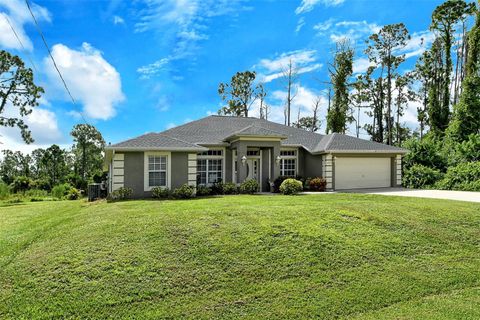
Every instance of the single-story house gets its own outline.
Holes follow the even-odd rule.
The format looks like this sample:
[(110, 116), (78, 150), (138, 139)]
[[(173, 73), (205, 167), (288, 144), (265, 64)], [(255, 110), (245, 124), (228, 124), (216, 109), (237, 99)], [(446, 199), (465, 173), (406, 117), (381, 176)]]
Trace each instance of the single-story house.
[(186, 183), (193, 186), (208, 185), (221, 181), (226, 182), (240, 183), (247, 179), (256, 179), (259, 183), (261, 191), (269, 191), (269, 182), (280, 176), (325, 177), (329, 190), (399, 186), (401, 182), (401, 159), (406, 150), (404, 149), (336, 133), (325, 135), (315, 133), (253, 117), (209, 116), (159, 133), (149, 133), (107, 147), (105, 161), (109, 174), (109, 192), (125, 186), (133, 189), (133, 197), (149, 197), (152, 188), (158, 186), (173, 189)]

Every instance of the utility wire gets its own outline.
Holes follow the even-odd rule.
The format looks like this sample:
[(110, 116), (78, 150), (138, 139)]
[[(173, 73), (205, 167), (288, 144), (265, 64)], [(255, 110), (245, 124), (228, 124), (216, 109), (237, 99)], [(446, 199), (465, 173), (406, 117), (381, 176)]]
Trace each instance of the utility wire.
[[(41, 37), (44, 44), (52, 61), (55, 68), (64, 86), (74, 105), (77, 106), (76, 102), (68, 87), (66, 82), (59, 69), (49, 47), (37, 21), (31, 8), (28, 0), (24, 0), (35, 24), (37, 31)], [(85, 123), (88, 124), (88, 123), (82, 113), (81, 111), (80, 114)]]
[(27, 56), (34, 69), (36, 73), (39, 73), (33, 60), (24, 46), (16, 31), (10, 21), (7, 15), (5, 13), (3, 16), (9, 25), (14, 35), (21, 46), (23, 50)]

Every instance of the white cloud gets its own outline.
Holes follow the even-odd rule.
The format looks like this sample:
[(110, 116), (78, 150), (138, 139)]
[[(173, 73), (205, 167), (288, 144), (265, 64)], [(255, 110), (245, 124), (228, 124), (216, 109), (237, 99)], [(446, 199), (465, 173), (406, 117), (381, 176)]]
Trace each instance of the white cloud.
[(114, 25), (123, 24), (125, 24), (125, 20), (121, 17), (117, 15), (116, 14), (113, 18), (113, 21)]
[(305, 19), (306, 18), (302, 17), (298, 20), (297, 25), (295, 31), (296, 33), (300, 32), (300, 31), (303, 27), (306, 24)]
[(366, 21), (340, 21), (336, 22), (332, 18), (317, 24), (312, 28), (317, 31), (317, 36), (328, 36), (331, 42), (337, 42), (345, 39), (349, 39), (355, 42), (366, 39), (370, 35), (379, 31), (382, 27), (374, 23), (369, 23)]
[[(307, 116), (312, 116), (313, 114), (314, 101), (318, 98), (315, 92), (306, 87), (299, 85), (296, 89), (296, 94), (292, 102), (291, 111), (291, 122), (296, 122), (298, 117), (298, 112), (300, 108), (300, 117)], [(269, 107), (269, 116), (267, 120), (284, 124), (284, 111), (287, 94), (287, 92), (283, 90), (276, 90), (267, 95), (266, 103)], [(318, 116), (321, 121), (323, 126), (325, 125), (326, 109), (327, 111), (328, 100), (322, 91), (319, 98), (320, 100), (320, 106)], [(259, 101), (256, 100), (249, 111), (249, 115), (255, 117), (259, 117)]]
[(406, 59), (413, 57), (419, 56), (419, 55), (423, 54), (432, 43), (435, 39), (435, 35), (431, 31), (427, 30), (427, 31), (416, 32), (412, 34), (410, 39), (407, 43), (407, 45), (400, 51), (405, 54)]
[[(28, 10), (24, 1), (18, 0), (2, 0), (0, 3), (0, 47), (8, 49), (16, 49), (21, 50), (22, 48), (19, 42), (16, 38), (8, 22), (12, 25), (19, 38), (26, 50), (30, 51), (34, 49), (31, 40), (27, 35), (24, 28), (25, 25), (33, 23), (33, 20)], [(44, 21), (49, 22), (51, 21), (51, 15), (47, 9), (32, 2), (31, 7), (33, 12), (38, 22)]]
[(300, 6), (296, 8), (295, 12), (297, 15), (309, 12), (313, 10), (315, 6), (319, 5), (317, 4), (322, 4), (326, 6), (337, 6), (343, 3), (344, 3), (345, 0), (302, 0)]
[[(162, 38), (167, 42), (173, 40), (172, 49), (167, 62), (168, 63), (178, 59), (184, 59), (192, 56), (198, 46), (198, 43), (208, 39), (208, 28), (210, 20), (216, 17), (228, 15), (237, 15), (239, 11), (247, 9), (241, 5), (244, 0), (219, 1), (217, 0), (142, 0), (146, 7), (139, 12), (140, 19), (135, 25), (135, 32), (141, 32), (154, 31), (162, 33)], [(155, 63), (139, 68), (140, 71), (145, 68), (150, 69)], [(150, 73), (151, 76), (162, 69), (160, 68), (155, 68), (156, 72)], [(156, 62), (162, 61), (162, 58)]]
[[(0, 127), (0, 149), (8, 149), (16, 151), (30, 152), (34, 149), (41, 147), (47, 147), (54, 143), (59, 144), (63, 142), (64, 138), (58, 126), (58, 122), (55, 113), (43, 107), (35, 107), (30, 115), (27, 116), (23, 119), (29, 128), (35, 141), (33, 144), (28, 145), (22, 140), (19, 128), (12, 128)], [(8, 117), (19, 117), (18, 112), (12, 108), (8, 107)]]
[(171, 122), (166, 125), (166, 129), (170, 129), (176, 127), (177, 125), (175, 123)]
[(288, 66), (291, 60), (297, 70), (298, 74), (309, 73), (322, 67), (322, 64), (316, 62), (316, 50), (297, 50), (294, 51), (283, 53), (272, 59), (261, 59), (258, 64), (253, 67), (259, 70), (258, 79), (262, 82), (267, 83), (283, 76), (283, 72)]
[(366, 71), (367, 71), (368, 68), (373, 65), (369, 60), (368, 58), (362, 58), (355, 59), (353, 63), (353, 73), (362, 73)]
[(156, 62), (141, 67), (137, 69), (137, 72), (141, 74), (141, 78), (146, 79), (147, 79), (156, 74), (157, 74), (163, 70), (168, 67), (169, 62), (171, 61), (171, 57), (167, 57), (154, 61)]
[[(87, 43), (83, 43), (80, 50), (74, 50), (62, 44), (55, 44), (52, 49), (52, 54), (74, 98), (83, 104), (83, 111), (89, 118), (106, 120), (116, 115), (115, 107), (125, 99), (121, 87), (120, 73), (105, 60), (100, 52)], [(59, 77), (49, 57), (45, 57), (44, 62), (46, 66), (46, 73), (51, 83), (59, 90), (64, 91), (63, 85), (60, 81)]]

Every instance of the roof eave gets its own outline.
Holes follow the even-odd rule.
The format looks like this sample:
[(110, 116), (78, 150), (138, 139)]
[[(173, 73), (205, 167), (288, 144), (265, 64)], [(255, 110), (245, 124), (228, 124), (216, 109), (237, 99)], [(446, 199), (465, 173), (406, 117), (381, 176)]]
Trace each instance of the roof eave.
[(206, 151), (209, 149), (201, 146), (197, 147), (143, 147), (120, 147), (110, 146), (105, 148), (105, 150), (120, 151), (175, 151), (188, 152), (190, 151), (195, 152), (202, 151)]
[(364, 153), (371, 154), (405, 154), (409, 152), (408, 150), (323, 150), (319, 151), (316, 151), (311, 154), (325, 154), (329, 153), (336, 154), (346, 154), (357, 153), (361, 153), (366, 154)]

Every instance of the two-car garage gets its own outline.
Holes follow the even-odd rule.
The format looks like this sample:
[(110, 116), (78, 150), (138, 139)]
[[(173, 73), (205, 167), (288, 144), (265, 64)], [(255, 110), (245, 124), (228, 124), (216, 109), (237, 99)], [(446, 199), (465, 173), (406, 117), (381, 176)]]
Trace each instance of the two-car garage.
[(392, 187), (392, 166), (393, 162), (391, 157), (345, 157), (338, 156), (334, 158), (334, 190), (366, 188), (371, 188)]

